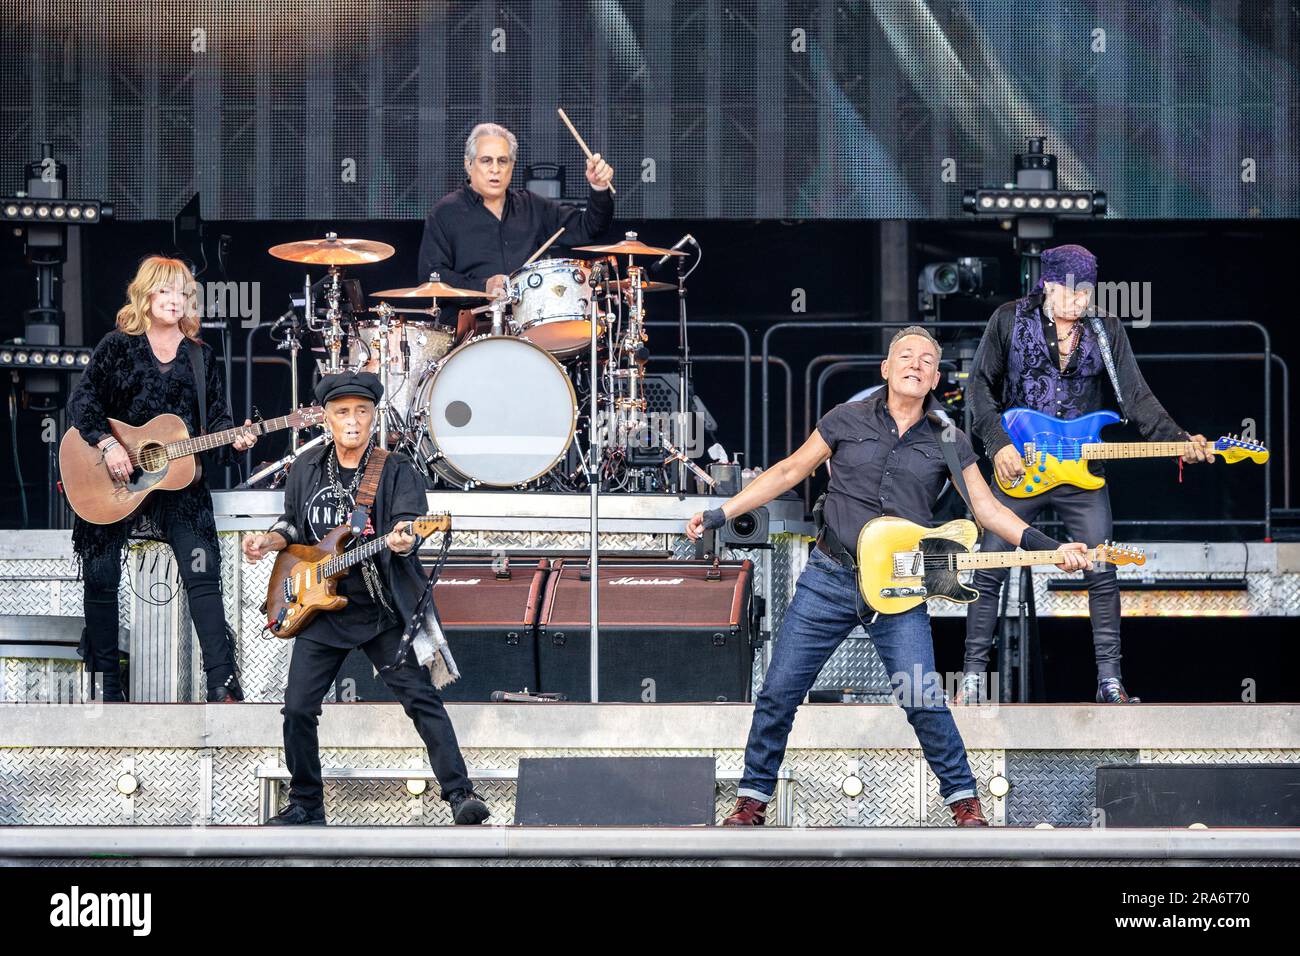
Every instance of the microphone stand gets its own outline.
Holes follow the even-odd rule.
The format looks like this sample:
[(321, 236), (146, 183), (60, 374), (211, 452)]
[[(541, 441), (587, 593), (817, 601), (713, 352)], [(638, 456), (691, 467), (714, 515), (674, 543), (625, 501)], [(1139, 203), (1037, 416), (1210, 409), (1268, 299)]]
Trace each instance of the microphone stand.
[[(678, 425), (679, 431), (676, 437), (678, 443), (683, 446), (688, 444), (684, 434), (687, 426), (688, 402), (688, 394), (691, 383), (691, 365), (689, 357), (687, 326), (687, 313), (684, 265), (685, 256), (676, 256), (677, 289), (679, 312), (679, 366)], [(676, 488), (679, 495), (683, 496), (687, 493), (686, 478), (686, 466), (683, 460), (678, 460)]]

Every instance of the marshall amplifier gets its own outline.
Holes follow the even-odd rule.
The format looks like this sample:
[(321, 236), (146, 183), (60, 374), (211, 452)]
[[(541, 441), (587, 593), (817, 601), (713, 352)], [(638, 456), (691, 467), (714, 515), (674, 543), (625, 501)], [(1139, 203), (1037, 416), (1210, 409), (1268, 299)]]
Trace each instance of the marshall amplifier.
[[(444, 701), (489, 701), (492, 691), (538, 690), (536, 621), (550, 564), (545, 558), (529, 560), (510, 559), (495, 563), (486, 559), (460, 560), (449, 559), (433, 591), (445, 635), (462, 677), (441, 690)], [(338, 699), (346, 699), (341, 681), (353, 680), (351, 699), (373, 701), (395, 699), (361, 650), (351, 651), (339, 676)]]
[[(605, 701), (641, 702), (691, 702), (744, 701), (749, 699), (754, 634), (751, 618), (753, 564), (747, 561), (600, 562), (599, 567), (600, 644), (599, 648), (600, 700)], [(585, 563), (570, 560), (556, 560), (547, 583), (538, 630), (539, 688), (544, 692), (559, 692), (576, 701), (590, 700), (590, 575)]]

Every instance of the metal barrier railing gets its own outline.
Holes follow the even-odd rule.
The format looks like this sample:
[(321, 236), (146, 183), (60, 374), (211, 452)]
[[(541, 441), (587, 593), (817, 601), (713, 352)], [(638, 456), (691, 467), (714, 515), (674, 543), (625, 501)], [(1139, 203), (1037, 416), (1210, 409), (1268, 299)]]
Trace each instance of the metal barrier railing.
[[(690, 321), (687, 326), (690, 330), (711, 328), (732, 330), (742, 335), (744, 363), (743, 369), (744, 415), (744, 460), (746, 465), (752, 467), (750, 436), (751, 432), (752, 344), (750, 333), (739, 323), (727, 321)], [(651, 321), (644, 323), (647, 328), (679, 328), (679, 323), (675, 321)], [(671, 354), (665, 353), (664, 359), (677, 360)], [(696, 356), (692, 356), (692, 361), (696, 360)], [(768, 426), (765, 420), (764, 427)]]

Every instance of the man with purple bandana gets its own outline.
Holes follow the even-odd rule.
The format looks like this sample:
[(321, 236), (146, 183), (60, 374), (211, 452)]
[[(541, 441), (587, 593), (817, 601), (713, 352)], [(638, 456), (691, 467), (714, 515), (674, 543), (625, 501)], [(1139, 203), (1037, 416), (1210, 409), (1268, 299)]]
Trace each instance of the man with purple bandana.
[[(1084, 320), (1097, 278), (1097, 259), (1082, 245), (1062, 245), (1042, 252), (1040, 280), (1028, 296), (999, 306), (990, 320), (976, 354), (968, 389), (974, 432), (981, 440), (998, 476), (1010, 485), (1024, 476), (1024, 462), (1003, 427), (1000, 416), (1009, 408), (1022, 407), (1069, 420), (1103, 409), (1115, 400), (1100, 342), (1090, 321)], [(1124, 328), (1118, 318), (1106, 316), (1100, 319), (1112, 352), (1113, 365), (1127, 415), (1148, 441), (1196, 441), (1196, 449), (1183, 459), (1188, 462), (1212, 460), (1203, 435), (1191, 435), (1176, 424), (1151, 391), (1138, 368)], [(1106, 565), (1085, 573), (1098, 674), (1097, 703), (1138, 703), (1123, 687), (1120, 664), (1120, 598), (1114, 568)], [(1112, 536), (1112, 513), (1107, 487), (1091, 490), (1065, 485), (1031, 498), (1012, 498), (994, 485), (995, 498), (1031, 525), (1046, 505), (1053, 506), (1071, 538), (1093, 547)], [(1004, 569), (976, 572), (971, 583), (981, 596), (968, 610), (963, 682), (955, 703), (975, 701), (992, 646), (999, 591), (1009, 572)], [(989, 531), (982, 542), (984, 551), (1011, 550), (1013, 546)], [(1100, 474), (1099, 462), (1089, 466)]]

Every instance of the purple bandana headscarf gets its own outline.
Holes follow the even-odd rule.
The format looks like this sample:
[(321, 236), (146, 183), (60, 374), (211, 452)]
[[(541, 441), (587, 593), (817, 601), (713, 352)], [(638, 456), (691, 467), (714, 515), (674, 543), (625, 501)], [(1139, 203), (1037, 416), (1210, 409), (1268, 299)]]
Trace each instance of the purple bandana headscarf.
[(1064, 285), (1073, 283), (1074, 287), (1086, 282), (1095, 287), (1097, 275), (1097, 262), (1092, 253), (1084, 247), (1076, 244), (1067, 244), (1044, 250), (1041, 256), (1041, 271), (1039, 280), (1034, 288), (1035, 293), (1042, 291), (1044, 283), (1048, 281)]

